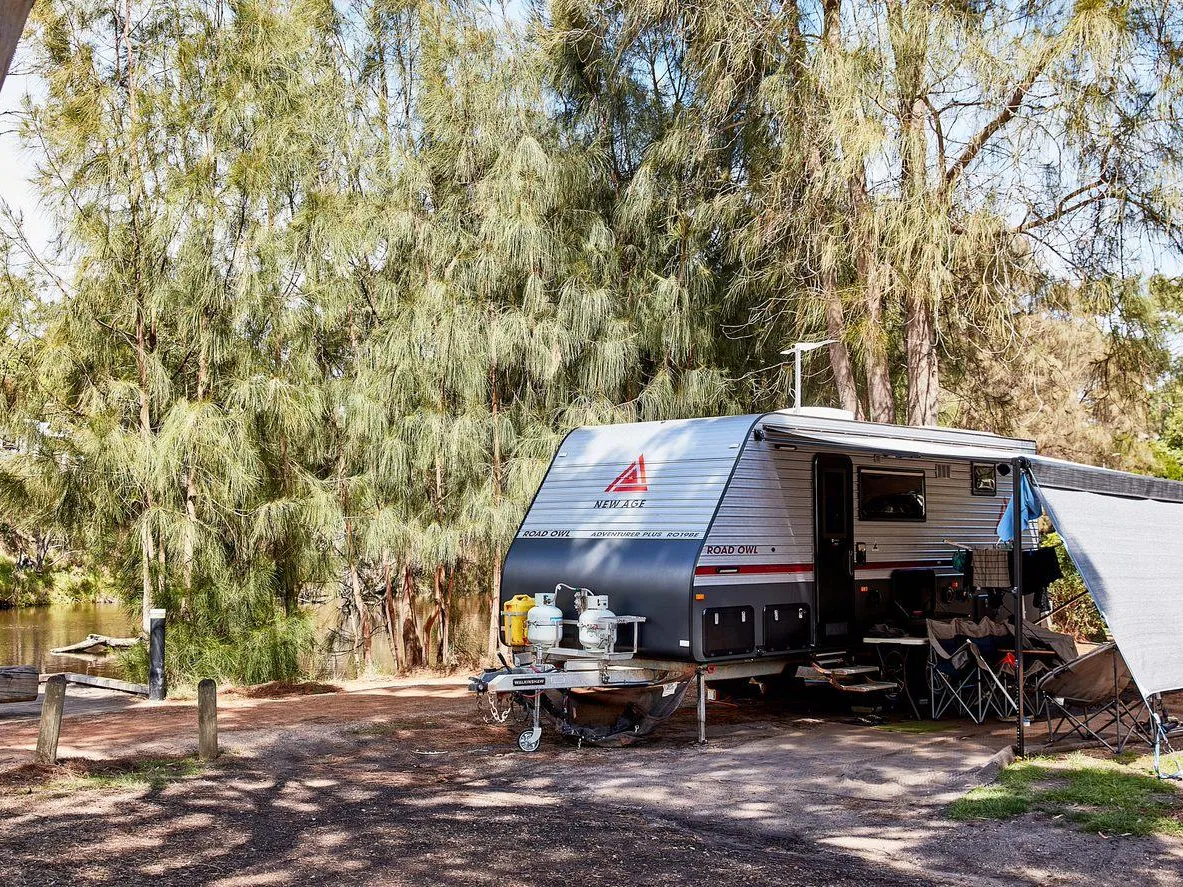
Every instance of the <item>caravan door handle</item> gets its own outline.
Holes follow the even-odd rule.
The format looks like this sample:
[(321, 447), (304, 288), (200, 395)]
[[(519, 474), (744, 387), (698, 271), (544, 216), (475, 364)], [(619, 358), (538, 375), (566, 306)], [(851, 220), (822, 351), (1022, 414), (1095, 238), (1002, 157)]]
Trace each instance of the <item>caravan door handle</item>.
[(848, 571), (851, 578), (855, 577), (855, 553), (853, 548), (848, 550)]

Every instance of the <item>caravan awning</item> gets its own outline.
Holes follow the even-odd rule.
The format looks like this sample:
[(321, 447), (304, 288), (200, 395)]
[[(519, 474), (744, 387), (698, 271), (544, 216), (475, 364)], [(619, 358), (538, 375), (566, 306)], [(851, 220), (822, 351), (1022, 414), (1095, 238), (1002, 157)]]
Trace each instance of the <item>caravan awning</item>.
[(881, 426), (883, 432), (870, 434), (865, 423), (843, 423), (858, 425), (858, 431), (848, 431), (839, 427), (819, 429), (804, 429), (772, 421), (765, 421), (761, 428), (769, 440), (847, 452), (859, 452), (909, 458), (929, 458), (945, 460), (966, 460), (996, 462), (1006, 461), (1036, 452), (1034, 444), (1026, 441), (1017, 441), (983, 433), (939, 429)]
[(1027, 457), (1029, 471), (1038, 488), (1046, 510), (1112, 634), (1143, 696), (1183, 688), (1183, 565), (1174, 559), (1183, 560), (1183, 484), (1039, 457)]

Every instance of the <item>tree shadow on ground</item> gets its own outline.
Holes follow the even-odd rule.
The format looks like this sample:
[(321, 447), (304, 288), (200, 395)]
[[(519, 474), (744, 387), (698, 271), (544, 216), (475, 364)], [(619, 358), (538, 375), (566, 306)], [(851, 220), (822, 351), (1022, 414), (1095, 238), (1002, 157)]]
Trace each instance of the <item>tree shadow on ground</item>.
[(29, 783), (19, 795), (0, 786), (1, 883), (15, 887), (56, 883), (111, 885), (155, 879), (165, 884), (261, 884), (618, 885), (833, 884), (1117, 882), (1176, 883), (1183, 880), (1178, 847), (1153, 839), (1098, 839), (1035, 817), (1012, 823), (956, 823), (945, 817), (941, 793), (961, 754), (960, 736), (904, 737), (849, 724), (803, 722), (793, 716), (719, 717), (708, 748), (692, 745), (693, 717), (681, 713), (655, 741), (627, 749), (581, 749), (549, 741), (542, 755), (514, 754), (510, 731), (442, 718), (438, 703), (426, 700), (412, 709), (388, 710), (387, 721), (345, 724), (336, 733), (287, 731), (252, 749), (251, 757), (230, 753), (206, 770), (129, 789), (107, 787), (54, 796)]

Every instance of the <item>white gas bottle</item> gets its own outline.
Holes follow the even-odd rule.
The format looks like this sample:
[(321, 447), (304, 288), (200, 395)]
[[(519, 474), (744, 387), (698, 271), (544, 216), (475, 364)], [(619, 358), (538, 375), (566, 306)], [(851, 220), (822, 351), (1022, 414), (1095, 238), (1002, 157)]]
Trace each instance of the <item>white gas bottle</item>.
[(563, 613), (555, 604), (557, 595), (553, 592), (542, 592), (535, 595), (535, 606), (529, 610), (526, 617), (527, 629), (527, 640), (530, 646), (546, 649), (558, 646), (561, 638)]
[(614, 645), (616, 638), (615, 614), (608, 608), (608, 597), (603, 595), (593, 595), (589, 594), (584, 597), (584, 608), (578, 618), (579, 640), (584, 649), (590, 652), (606, 652)]

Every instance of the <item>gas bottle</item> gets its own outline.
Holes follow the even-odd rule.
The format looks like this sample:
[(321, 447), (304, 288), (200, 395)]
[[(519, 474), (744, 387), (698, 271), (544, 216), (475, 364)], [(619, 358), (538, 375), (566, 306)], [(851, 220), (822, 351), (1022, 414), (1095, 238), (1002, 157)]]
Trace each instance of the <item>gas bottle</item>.
[(616, 625), (612, 620), (615, 615), (608, 607), (608, 596), (587, 594), (584, 598), (584, 608), (579, 617), (579, 640), (584, 649), (590, 652), (607, 652), (616, 641)]
[(527, 634), (527, 613), (534, 605), (534, 599), (527, 595), (519, 594), (507, 601), (503, 609), (503, 630), (505, 642), (511, 647), (524, 647), (528, 645)]
[(553, 592), (542, 592), (535, 595), (534, 605), (528, 612), (526, 617), (527, 629), (527, 639), (530, 646), (546, 649), (558, 646), (561, 638), (563, 613), (555, 604), (557, 595)]

